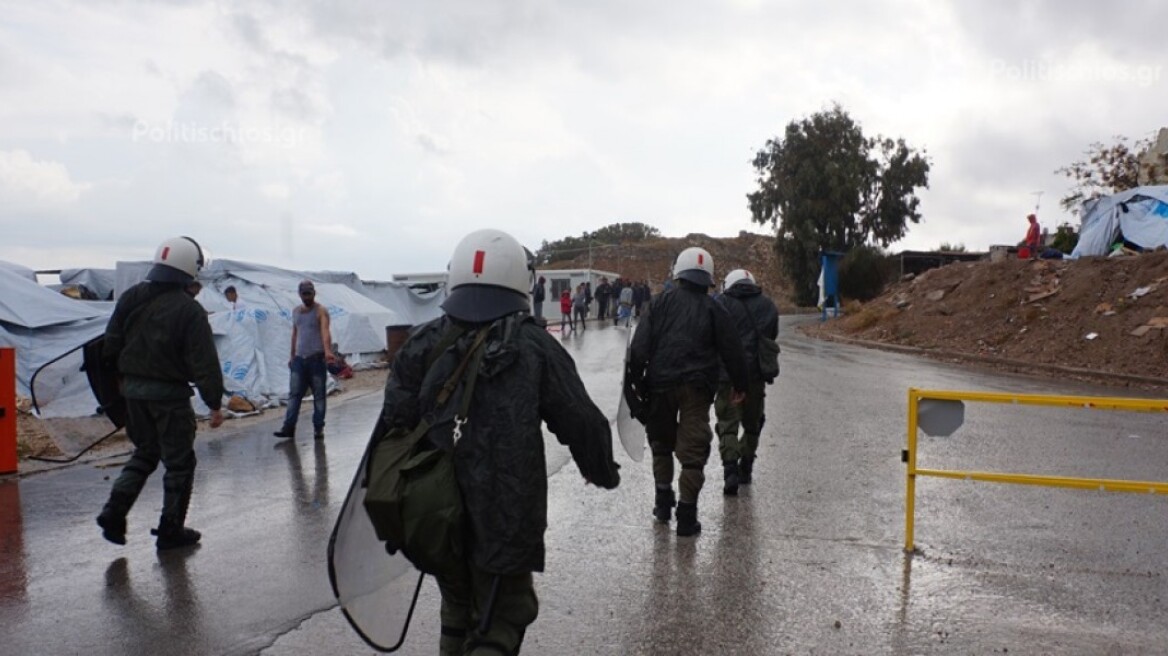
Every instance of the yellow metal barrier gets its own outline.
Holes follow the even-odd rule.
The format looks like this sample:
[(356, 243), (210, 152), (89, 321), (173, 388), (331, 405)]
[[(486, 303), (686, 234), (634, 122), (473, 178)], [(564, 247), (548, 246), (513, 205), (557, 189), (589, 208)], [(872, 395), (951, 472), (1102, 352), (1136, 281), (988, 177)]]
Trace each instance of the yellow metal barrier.
[(917, 468), (917, 442), (919, 423), (919, 405), (922, 400), (963, 401), (1142, 412), (1168, 412), (1168, 400), (1101, 397), (1044, 395), (926, 390), (910, 388), (908, 392), (908, 424), (907, 447), (903, 459), (907, 465), (906, 498), (905, 550), (911, 552), (914, 548), (915, 491), (916, 477), (920, 476), (1017, 484), (1124, 492), (1168, 494), (1168, 482), (1153, 482), (1024, 474), (930, 469)]

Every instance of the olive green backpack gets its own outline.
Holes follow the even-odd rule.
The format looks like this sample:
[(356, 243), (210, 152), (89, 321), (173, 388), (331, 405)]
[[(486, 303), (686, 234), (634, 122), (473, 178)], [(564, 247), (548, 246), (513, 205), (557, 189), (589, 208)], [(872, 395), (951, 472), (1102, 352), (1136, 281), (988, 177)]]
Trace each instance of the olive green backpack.
[[(433, 426), (432, 420), (445, 405), (465, 376), (466, 382), (459, 410), (455, 417), (454, 438), (456, 442), (466, 420), (483, 351), (482, 346), (489, 330), (488, 326), (481, 329), (458, 367), (439, 391), (433, 412), (422, 418), (415, 427), (392, 427), (373, 444), (367, 462), (364, 506), (379, 539), (385, 541), (389, 552), (400, 550), (422, 572), (438, 575), (459, 571), (465, 561), (463, 534), (464, 505), (455, 475), (452, 449), (436, 447), (423, 439)], [(462, 328), (454, 326), (431, 352), (427, 365), (431, 367), (440, 355), (464, 333)]]

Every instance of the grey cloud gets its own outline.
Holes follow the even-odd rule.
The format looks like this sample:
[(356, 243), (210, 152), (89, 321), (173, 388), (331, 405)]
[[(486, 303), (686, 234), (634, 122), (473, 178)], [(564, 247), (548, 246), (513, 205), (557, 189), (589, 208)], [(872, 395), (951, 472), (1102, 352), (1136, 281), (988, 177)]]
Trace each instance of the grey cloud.
[(416, 142), (427, 152), (436, 155), (443, 156), (452, 152), (447, 148), (441, 146), (433, 136), (429, 134), (423, 133), (416, 136)]
[(131, 113), (119, 113), (113, 114), (105, 112), (96, 112), (96, 118), (100, 126), (114, 132), (123, 133), (131, 131), (140, 119)]
[(235, 35), (248, 46), (259, 53), (267, 54), (271, 52), (271, 47), (264, 33), (260, 22), (253, 14), (238, 12), (229, 16), (228, 21), (231, 33)]
[(273, 107), (291, 118), (308, 123), (314, 122), (322, 114), (322, 110), (318, 103), (302, 90), (297, 88), (286, 88), (273, 91), (271, 95), (271, 102)]
[(215, 71), (207, 70), (200, 73), (192, 85), (190, 93), (193, 100), (222, 108), (231, 108), (235, 106), (235, 92), (232, 84), (226, 77)]
[(1053, 55), (1085, 43), (1093, 43), (1121, 59), (1130, 60), (1164, 61), (1164, 25), (1168, 23), (1168, 6), (1160, 0), (1127, 0), (1117, 3), (1107, 3), (1094, 0), (987, 0), (980, 2), (952, 2), (959, 24), (966, 28), (974, 42), (984, 51), (991, 55), (1013, 59)]

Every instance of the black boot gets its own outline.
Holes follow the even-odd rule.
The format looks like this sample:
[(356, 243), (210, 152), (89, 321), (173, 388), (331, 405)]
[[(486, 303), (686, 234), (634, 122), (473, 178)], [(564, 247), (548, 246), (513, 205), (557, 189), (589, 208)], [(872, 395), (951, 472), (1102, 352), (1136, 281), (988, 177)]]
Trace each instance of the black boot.
[(96, 522), (101, 527), (103, 538), (112, 543), (120, 545), (126, 545), (126, 535), (127, 526), (126, 517), (135, 500), (131, 496), (123, 492), (114, 491), (98, 516)]
[(201, 535), (199, 531), (185, 527), (164, 516), (160, 521), (159, 527), (151, 531), (152, 535), (157, 536), (156, 547), (159, 551), (186, 547), (191, 546), (199, 542)]
[(152, 530), (152, 534), (157, 536), (156, 547), (159, 551), (187, 547), (198, 543), (202, 534), (198, 531), (185, 527), (185, 522), (193, 490), (193, 470), (192, 475), (184, 484), (168, 487), (164, 483), (163, 512), (157, 529)]
[(654, 517), (659, 521), (664, 522), (669, 522), (672, 516), (672, 510), (676, 503), (674, 492), (671, 487), (663, 487), (659, 486), (656, 488), (655, 505), (653, 512)]
[(283, 426), (280, 430), (273, 433), (274, 436), (280, 438), (294, 438), (295, 432), (295, 427)]
[(679, 502), (677, 505), (677, 519), (676, 532), (677, 536), (682, 537), (692, 536), (701, 532), (701, 525), (697, 518), (697, 507), (696, 503)]
[(749, 485), (752, 481), (752, 475), (753, 465), (755, 458), (753, 457), (742, 457), (738, 464), (738, 481), (740, 485)]
[(723, 491), (725, 496), (737, 496), (740, 482), (739, 469), (738, 462), (733, 460), (724, 461), (724, 487)]

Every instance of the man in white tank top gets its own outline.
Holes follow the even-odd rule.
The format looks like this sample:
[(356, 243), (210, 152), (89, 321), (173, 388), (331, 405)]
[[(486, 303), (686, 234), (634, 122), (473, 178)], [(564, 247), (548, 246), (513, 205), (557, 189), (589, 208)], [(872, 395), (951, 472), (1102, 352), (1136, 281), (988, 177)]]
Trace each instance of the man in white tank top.
[(293, 309), (292, 318), (291, 352), (289, 361), (290, 375), (290, 390), (283, 427), (273, 435), (280, 438), (290, 438), (294, 437), (302, 399), (310, 387), (313, 393), (313, 410), (312, 419), (315, 439), (322, 440), (324, 436), (326, 401), (327, 364), (336, 360), (331, 348), (330, 318), (326, 307), (315, 302), (315, 288), (311, 280), (304, 280), (299, 285), (299, 293), (303, 304)]

